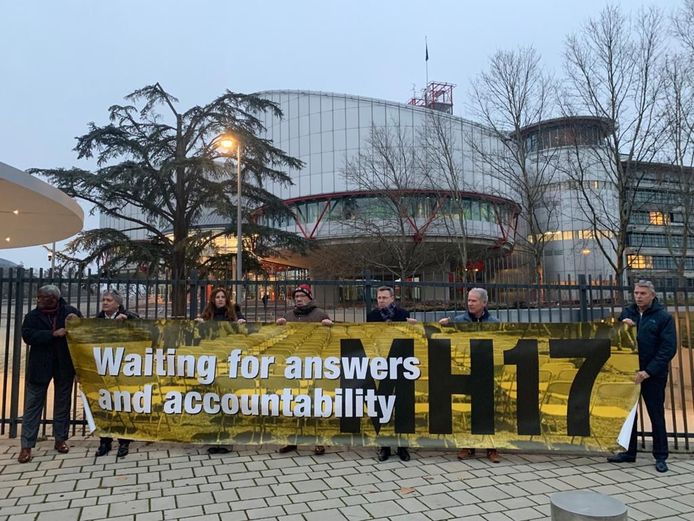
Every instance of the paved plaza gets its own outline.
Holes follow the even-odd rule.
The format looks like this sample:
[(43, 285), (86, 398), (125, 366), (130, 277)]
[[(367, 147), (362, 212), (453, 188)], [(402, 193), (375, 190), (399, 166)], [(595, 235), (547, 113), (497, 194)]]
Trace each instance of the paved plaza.
[(590, 489), (616, 497), (628, 505), (630, 520), (694, 520), (694, 458), (690, 455), (672, 455), (668, 474), (656, 473), (651, 455), (642, 454), (636, 464), (608, 464), (602, 456), (504, 454), (503, 462), (495, 465), (482, 458), (458, 462), (454, 452), (412, 451), (412, 461), (402, 462), (396, 457), (378, 464), (373, 449), (352, 450), (329, 448), (325, 456), (314, 456), (309, 448), (300, 448), (299, 453), (278, 454), (275, 447), (239, 447), (229, 454), (209, 456), (203, 447), (133, 442), (130, 455), (116, 462), (115, 450), (105, 457), (94, 458), (98, 442), (92, 439), (70, 439), (71, 452), (64, 456), (53, 450), (52, 441), (40, 441), (32, 462), (22, 465), (16, 463), (19, 440), (1, 439), (0, 444), (0, 521), (53, 521), (110, 519), (115, 521), (180, 520), (208, 520), (357, 521), (375, 519), (398, 521), (430, 521), (452, 519), (496, 521), (550, 519), (549, 495), (557, 490)]

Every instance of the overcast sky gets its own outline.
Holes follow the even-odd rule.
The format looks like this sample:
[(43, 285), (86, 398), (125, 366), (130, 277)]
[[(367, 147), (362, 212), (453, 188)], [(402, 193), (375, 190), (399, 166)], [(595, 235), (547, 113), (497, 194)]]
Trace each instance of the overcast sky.
[[(226, 91), (251, 92), (272, 89), (308, 89), (352, 94), (405, 102), (412, 96), (413, 84), (422, 89), (425, 82), (425, 36), (429, 37), (429, 79), (454, 83), (454, 113), (466, 116), (465, 103), (470, 80), (483, 69), (495, 50), (532, 45), (542, 54), (546, 67), (560, 72), (564, 39), (605, 6), (605, 0), (560, 1), (554, 0), (419, 1), (401, 0), (302, 1), (164, 0), (72, 1), (0, 0), (0, 160), (17, 168), (93, 166), (75, 161), (75, 136), (85, 133), (87, 122), (106, 123), (107, 108), (135, 89), (157, 82), (180, 99), (182, 108), (205, 103)], [(0, 250), (0, 257), (35, 267), (48, 267), (46, 251), (38, 247)], [(672, 9), (681, 4), (674, 0), (661, 1), (657, 4)], [(86, 227), (98, 227), (98, 218), (86, 218)], [(626, 0), (620, 3), (633, 10), (640, 2)]]

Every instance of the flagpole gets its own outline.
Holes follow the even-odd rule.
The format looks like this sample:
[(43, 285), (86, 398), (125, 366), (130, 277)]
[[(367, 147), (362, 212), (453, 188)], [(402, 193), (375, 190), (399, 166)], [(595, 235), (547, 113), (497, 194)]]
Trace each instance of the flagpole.
[(429, 59), (428, 48), (428, 43), (427, 36), (425, 36), (425, 92), (425, 106), (428, 106), (428, 86), (429, 82), (428, 75), (428, 63)]

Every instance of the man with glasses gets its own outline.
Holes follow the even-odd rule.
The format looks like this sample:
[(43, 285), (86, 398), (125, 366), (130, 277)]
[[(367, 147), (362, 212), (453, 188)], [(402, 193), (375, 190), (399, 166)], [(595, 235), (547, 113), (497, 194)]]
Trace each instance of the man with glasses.
[(37, 440), (41, 417), (46, 401), (47, 390), (52, 379), (54, 384), (53, 430), (55, 440), (54, 449), (63, 454), (70, 452), (66, 442), (69, 434), (69, 422), (73, 383), (75, 372), (68, 348), (66, 337), (66, 320), (75, 317), (82, 317), (81, 311), (65, 302), (58, 287), (54, 285), (46, 285), (39, 288), (37, 295), (37, 306), (25, 316), (22, 326), (22, 338), (29, 348), (27, 378), (25, 388), (25, 408), (22, 420), (21, 449), (18, 459), (19, 463), (29, 463), (32, 458), (31, 452)]

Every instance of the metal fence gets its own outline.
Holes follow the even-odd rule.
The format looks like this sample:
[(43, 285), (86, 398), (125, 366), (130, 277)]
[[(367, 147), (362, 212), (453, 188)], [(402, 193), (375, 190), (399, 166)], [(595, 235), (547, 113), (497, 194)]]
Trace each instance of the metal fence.
[[(20, 269), (0, 269), (0, 335), (4, 342), (3, 354), (0, 358), (0, 436), (17, 437), (23, 406), (26, 349), (21, 338), (21, 325), (24, 315), (34, 306), (37, 288), (48, 283), (60, 286), (65, 300), (80, 309), (85, 317), (96, 316), (100, 307), (100, 293), (107, 289), (116, 289), (123, 298), (125, 307), (147, 319), (171, 318), (172, 314), (172, 280), (138, 277), (130, 278), (106, 277), (90, 273), (55, 273)], [(215, 287), (238, 289), (240, 309), (248, 321), (271, 322), (292, 308), (291, 291), (300, 283), (311, 283), (316, 302), (337, 322), (363, 322), (368, 311), (374, 307), (377, 287), (384, 285), (394, 287), (399, 303), (421, 322), (432, 322), (464, 311), (468, 291), (480, 283), (460, 281), (392, 281), (367, 278), (360, 280), (309, 280), (275, 276), (245, 280), (240, 288), (235, 280), (207, 280), (194, 277), (187, 281), (186, 317), (194, 318), (202, 311)], [(625, 302), (630, 302), (631, 288), (580, 277), (543, 285), (519, 284), (485, 284), (489, 297), (489, 311), (506, 322), (538, 323), (591, 321), (618, 316)], [(672, 364), (666, 400), (666, 413), (672, 450), (693, 451), (691, 440), (694, 436), (694, 345), (693, 341), (694, 315), (694, 293), (674, 287), (658, 288), (658, 297), (668, 308), (676, 322), (679, 348)], [(84, 434), (85, 424), (79, 402), (73, 399), (72, 432)], [(51, 390), (42, 425), (44, 436), (50, 427)], [(640, 413), (640, 430), (646, 435), (650, 427), (646, 415)]]

